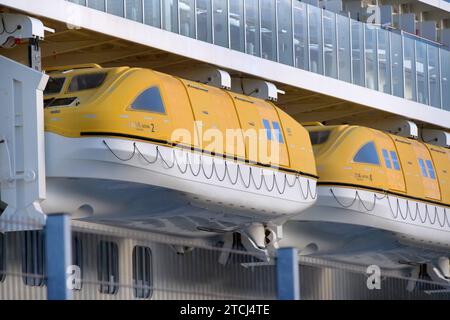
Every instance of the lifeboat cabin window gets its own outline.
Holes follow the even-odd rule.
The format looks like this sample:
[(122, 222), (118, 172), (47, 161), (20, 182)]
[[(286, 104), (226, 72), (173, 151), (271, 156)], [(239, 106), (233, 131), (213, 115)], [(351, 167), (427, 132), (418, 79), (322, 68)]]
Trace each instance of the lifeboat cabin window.
[(436, 179), (435, 171), (432, 163), (430, 160), (426, 160), (426, 162), (430, 178), (434, 180), (435, 179)]
[(60, 93), (63, 87), (65, 82), (65, 78), (56, 78), (50, 77), (48, 81), (47, 85), (44, 91), (44, 95), (49, 95), (56, 94)]
[(389, 169), (392, 169), (391, 161), (390, 160), (388, 151), (386, 149), (382, 149), (383, 159), (384, 157), (386, 167)]
[(270, 123), (267, 119), (263, 119), (263, 124), (265, 129), (267, 140), (271, 141), (272, 139), (272, 131)]
[(366, 144), (357, 152), (357, 153), (354, 158), (353, 161), (359, 163), (364, 163), (378, 165), (380, 164), (380, 162), (374, 142), (370, 142)]
[(284, 140), (282, 132), (280, 126), (278, 122), (273, 121), (272, 124), (279, 143), (283, 144), (284, 142)]
[(394, 165), (394, 169), (398, 171), (400, 170), (400, 166), (397, 154), (395, 151), (390, 151), (391, 156), (393, 165)]
[(107, 73), (95, 73), (91, 74), (87, 74), (74, 76), (69, 86), (68, 91), (69, 92), (74, 92), (94, 89), (99, 87), (102, 85), (106, 78)]
[(23, 279), (24, 284), (28, 286), (34, 286), (39, 287), (45, 285), (45, 257), (44, 236), (42, 231), (26, 231), (21, 234), (22, 236), (22, 273), (24, 274)]
[(152, 296), (153, 290), (152, 260), (152, 253), (150, 248), (141, 246), (136, 246), (133, 250), (133, 275), (134, 297), (142, 299), (148, 299)]
[(116, 243), (107, 241), (100, 241), (98, 248), (97, 257), (98, 279), (100, 283), (100, 293), (113, 295), (117, 294), (119, 287), (118, 285), (119, 281), (119, 256), (118, 247)]
[(322, 144), (328, 141), (331, 131), (318, 131), (314, 132), (309, 132), (311, 143), (314, 145)]
[(428, 177), (428, 175), (427, 171), (425, 167), (425, 163), (424, 163), (423, 159), (419, 159), (419, 163), (423, 177)]
[(6, 265), (5, 263), (6, 259), (5, 258), (6, 254), (5, 249), (6, 248), (5, 243), (5, 235), (0, 233), (0, 282), (3, 282), (5, 279), (5, 269)]
[(132, 104), (131, 107), (132, 110), (145, 111), (157, 113), (165, 114), (165, 109), (163, 101), (158, 87), (151, 87), (140, 94)]

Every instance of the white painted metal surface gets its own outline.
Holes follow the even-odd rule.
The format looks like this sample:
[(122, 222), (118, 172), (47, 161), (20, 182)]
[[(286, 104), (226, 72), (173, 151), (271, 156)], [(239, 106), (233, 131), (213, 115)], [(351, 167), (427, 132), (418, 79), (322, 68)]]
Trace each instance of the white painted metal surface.
[(45, 29), (43, 23), (39, 20), (24, 15), (16, 14), (0, 13), (0, 19), (2, 23), (2, 29), (4, 28), (3, 32), (0, 35), (0, 46), (8, 48), (14, 47), (16, 43), (15, 40), (18, 39), (26, 39), (33, 38), (44, 39), (44, 31)]
[(248, 228), (252, 223), (281, 224), (314, 204), (316, 197), (316, 179), (264, 168), (250, 167), (249, 165), (217, 157), (208, 156), (182, 149), (178, 149), (141, 142), (111, 138), (82, 138), (74, 139), (66, 138), (46, 132), (47, 172), (48, 196), (43, 206), (46, 213), (69, 212), (77, 219), (146, 230), (153, 230), (188, 236), (207, 236), (232, 231), (242, 231)]
[[(0, 56), (0, 104), (2, 116), (0, 118), (0, 168), (1, 198), (8, 206), (0, 218), (0, 228), (4, 231), (9, 231), (25, 229), (35, 229), (44, 223), (45, 217), (39, 204), (46, 197), (45, 172), (44, 121), (43, 110), (43, 91), (48, 80), (48, 76)], [(17, 222), (17, 225), (8, 222)]]
[(315, 249), (308, 252), (316, 256), (327, 257), (336, 260), (365, 265), (375, 264), (391, 269), (407, 267), (405, 263), (419, 263), (430, 262), (447, 255), (450, 248), (450, 211), (448, 207), (435, 204), (422, 202), (393, 195), (380, 193), (366, 190), (332, 186), (319, 186), (318, 191), (318, 199), (317, 204), (287, 223), (284, 228), (284, 239), (280, 241), (280, 246), (287, 246), (294, 245), (301, 249)]

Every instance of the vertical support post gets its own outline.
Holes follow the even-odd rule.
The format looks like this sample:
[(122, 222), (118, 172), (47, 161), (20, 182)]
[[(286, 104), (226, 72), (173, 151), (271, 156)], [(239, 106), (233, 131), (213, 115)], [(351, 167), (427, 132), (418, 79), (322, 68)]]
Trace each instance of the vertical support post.
[(279, 300), (300, 300), (299, 266), (298, 261), (298, 254), (297, 249), (293, 248), (282, 248), (277, 250), (277, 292)]
[(47, 277), (47, 294), (48, 300), (72, 300), (72, 292), (67, 285), (67, 269), (72, 264), (71, 235), (70, 216), (67, 214), (56, 214), (52, 215), (48, 215), (46, 225), (46, 255)]
[(41, 71), (42, 69), (41, 54), (41, 50), (38, 38), (32, 38), (29, 40), (28, 51), (29, 67), (37, 71)]

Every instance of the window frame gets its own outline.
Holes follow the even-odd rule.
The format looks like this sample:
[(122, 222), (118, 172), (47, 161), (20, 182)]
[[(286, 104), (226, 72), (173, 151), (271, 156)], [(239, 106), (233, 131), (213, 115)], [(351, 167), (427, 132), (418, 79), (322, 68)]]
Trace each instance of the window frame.
[[(163, 97), (162, 91), (159, 85), (154, 85), (143, 90), (137, 95), (135, 97), (132, 101), (127, 109), (128, 111), (137, 112), (142, 112), (152, 114), (164, 115), (166, 116), (168, 115), (166, 105), (166, 103)], [(141, 97), (145, 92), (154, 88), (158, 89), (159, 94), (162, 105), (164, 112), (155, 111), (151, 111), (146, 109), (137, 109), (133, 108), (133, 104), (135, 103), (137, 99)]]
[[(150, 299), (153, 295), (154, 290), (153, 289), (154, 280), (153, 275), (153, 256), (151, 248), (147, 246), (142, 246), (138, 245), (134, 246), (132, 254), (132, 270), (133, 292), (135, 298), (142, 299)], [(140, 265), (142, 269), (142, 273), (138, 275), (138, 265)], [(142, 288), (137, 287), (139, 286), (138, 281), (142, 281)]]
[[(67, 85), (66, 94), (68, 94), (80, 92), (84, 92), (97, 89), (104, 85), (104, 84), (106, 81), (108, 76), (108, 72), (93, 72), (91, 73), (87, 73), (74, 75), (70, 80), (69, 84)], [(74, 80), (79, 77), (87, 76), (91, 76), (93, 75), (103, 75), (104, 77), (100, 83), (100, 84), (94, 87), (90, 88), (74, 90), (71, 90), (71, 86)]]
[[(352, 157), (352, 163), (356, 164), (360, 164), (371, 165), (380, 167), (381, 165), (380, 157), (378, 153), (378, 149), (377, 149), (375, 141), (369, 141), (361, 146)], [(365, 162), (357, 161), (356, 158), (361, 151), (368, 145), (373, 145), (375, 153), (377, 159), (377, 163), (369, 162)]]
[(267, 140), (269, 141), (273, 141), (272, 128), (269, 120), (266, 119), (262, 119), (263, 125), (265, 129), (266, 135)]
[(272, 121), (272, 125), (273, 129), (276, 134), (277, 138), (278, 136), (278, 141), (280, 144), (284, 144), (285, 142), (283, 134), (280, 123), (277, 121)]
[(430, 178), (429, 177), (426, 167), (424, 160), (422, 158), (418, 158), (419, 166), (421, 170), (422, 176), (422, 177), (426, 178)]
[(400, 171), (401, 169), (400, 160), (399, 162), (398, 154), (394, 151), (392, 150), (388, 153), (390, 153), (391, 158), (393, 166), (393, 167), (396, 171)]
[(21, 238), (22, 252), (21, 262), (22, 278), (23, 283), (27, 286), (36, 287), (41, 287), (46, 285), (46, 278), (45, 280), (46, 268), (45, 236), (43, 230), (35, 230), (33, 231), (24, 231), (20, 234)]
[(382, 154), (384, 159), (385, 165), (388, 169), (393, 169), (393, 167), (392, 165), (390, 156), (388, 150), (383, 148), (382, 150)]
[[(119, 266), (120, 268), (119, 259), (119, 248), (117, 243), (113, 241), (101, 240), (97, 246), (97, 278), (99, 282), (99, 292), (102, 294), (113, 295), (117, 295), (119, 288), (120, 275)], [(113, 276), (113, 282), (111, 282), (111, 276)], [(106, 260), (101, 260), (106, 256)], [(105, 273), (104, 266), (106, 266), (106, 271)], [(108, 280), (104, 280), (106, 277)], [(107, 252), (102, 252), (105, 250)]]
[(429, 178), (433, 180), (437, 180), (436, 171), (434, 168), (432, 161), (428, 159), (429, 160), (425, 160), (426, 168), (428, 171)]

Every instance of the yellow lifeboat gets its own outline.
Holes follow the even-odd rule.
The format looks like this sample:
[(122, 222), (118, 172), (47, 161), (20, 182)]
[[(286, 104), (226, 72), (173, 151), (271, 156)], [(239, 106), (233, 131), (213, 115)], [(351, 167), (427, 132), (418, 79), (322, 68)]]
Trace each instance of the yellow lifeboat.
[(286, 238), (283, 245), (293, 245), (303, 248), (313, 248), (315, 253), (365, 265), (375, 264), (395, 268), (410, 263), (421, 263), (448, 255), (450, 244), (450, 150), (442, 147), (426, 144), (416, 140), (390, 134), (369, 128), (349, 125), (331, 126), (314, 125), (308, 127), (315, 155), (317, 168), (320, 178), (318, 184), (318, 200), (315, 206), (307, 211), (285, 227)]
[[(45, 93), (45, 121), (48, 188), (48, 199), (42, 204), (47, 213), (64, 211), (72, 213), (75, 219), (171, 233), (188, 236), (205, 236), (225, 232), (255, 229), (255, 224), (265, 227), (272, 224), (278, 225), (314, 204), (316, 197), (316, 184), (317, 176), (312, 148), (307, 130), (272, 103), (146, 69), (122, 67), (116, 68), (102, 68), (96, 65), (59, 67), (48, 71), (50, 80)], [(265, 239), (253, 239), (260, 248)]]

